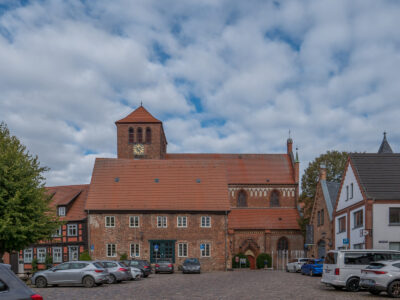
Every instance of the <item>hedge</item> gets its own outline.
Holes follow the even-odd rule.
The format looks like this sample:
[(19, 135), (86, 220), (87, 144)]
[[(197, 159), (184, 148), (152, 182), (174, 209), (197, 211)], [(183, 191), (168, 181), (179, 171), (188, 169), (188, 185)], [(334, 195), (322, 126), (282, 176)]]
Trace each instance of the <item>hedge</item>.
[(263, 262), (267, 261), (267, 267), (271, 267), (271, 256), (269, 254), (265, 253), (260, 253), (257, 257), (256, 261), (256, 265), (258, 269), (264, 268), (265, 267), (265, 263)]

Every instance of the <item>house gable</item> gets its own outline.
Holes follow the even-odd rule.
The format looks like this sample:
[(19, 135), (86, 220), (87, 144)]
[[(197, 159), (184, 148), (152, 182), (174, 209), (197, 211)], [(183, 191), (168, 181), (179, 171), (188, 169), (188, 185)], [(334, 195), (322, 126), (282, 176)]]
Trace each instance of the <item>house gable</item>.
[(336, 208), (336, 213), (344, 209), (360, 202), (364, 201), (364, 197), (358, 181), (355, 174), (352, 164), (350, 159), (347, 165), (345, 173), (342, 181)]

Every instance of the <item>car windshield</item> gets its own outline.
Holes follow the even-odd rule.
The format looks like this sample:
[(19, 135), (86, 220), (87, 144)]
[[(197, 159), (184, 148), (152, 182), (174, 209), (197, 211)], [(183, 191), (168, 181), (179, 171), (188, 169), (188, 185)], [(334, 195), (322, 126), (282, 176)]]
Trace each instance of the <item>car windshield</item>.
[(128, 265), (123, 262), (119, 262), (118, 264), (122, 267), (128, 267), (126, 266)]
[(199, 264), (199, 263), (198, 259), (194, 258), (190, 259), (186, 259), (184, 262), (184, 264)]
[(103, 268), (103, 265), (101, 263), (97, 262), (93, 263), (94, 266), (98, 268)]
[(381, 263), (372, 263), (365, 269), (380, 269), (384, 267), (385, 265)]

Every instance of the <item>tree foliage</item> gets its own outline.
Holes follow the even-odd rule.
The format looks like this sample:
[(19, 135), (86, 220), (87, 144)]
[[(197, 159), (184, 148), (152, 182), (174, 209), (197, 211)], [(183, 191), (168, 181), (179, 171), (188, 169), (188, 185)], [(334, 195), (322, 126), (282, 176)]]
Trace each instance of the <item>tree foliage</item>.
[(81, 261), (91, 261), (92, 259), (88, 251), (89, 250), (86, 250), (84, 251), (80, 254), (79, 259)]
[(11, 136), (7, 127), (3, 122), (0, 125), (0, 261), (5, 252), (19, 251), (32, 244), (44, 239), (50, 238), (60, 224), (54, 211), (49, 204), (51, 199), (45, 190), (43, 172), (47, 171), (47, 168), (41, 167), (37, 156), (32, 156), (15, 136)]
[(319, 178), (320, 165), (323, 164), (326, 166), (326, 171), (327, 181), (341, 182), (348, 156), (348, 152), (341, 152), (333, 150), (321, 155), (310, 162), (307, 168), (306, 168), (302, 177), (301, 184), (302, 192), (299, 199), (304, 205), (303, 211), (304, 215), (299, 221), (299, 225), (304, 231), (305, 225), (309, 223), (309, 218), (310, 218), (315, 196), (316, 188)]
[(267, 253), (260, 253), (257, 257), (256, 261), (256, 265), (258, 269), (263, 269), (266, 265), (268, 268), (271, 267), (272, 260), (271, 256)]

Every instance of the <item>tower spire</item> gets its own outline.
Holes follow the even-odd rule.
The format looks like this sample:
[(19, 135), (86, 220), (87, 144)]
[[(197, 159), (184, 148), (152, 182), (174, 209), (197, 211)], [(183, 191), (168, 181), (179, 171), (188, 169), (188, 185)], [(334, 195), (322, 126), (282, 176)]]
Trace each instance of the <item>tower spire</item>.
[(384, 136), (382, 142), (378, 151), (378, 154), (382, 154), (393, 153), (393, 152), (387, 140), (386, 136), (387, 134), (385, 130), (383, 134)]

